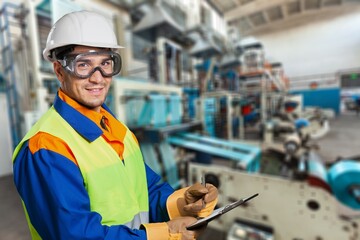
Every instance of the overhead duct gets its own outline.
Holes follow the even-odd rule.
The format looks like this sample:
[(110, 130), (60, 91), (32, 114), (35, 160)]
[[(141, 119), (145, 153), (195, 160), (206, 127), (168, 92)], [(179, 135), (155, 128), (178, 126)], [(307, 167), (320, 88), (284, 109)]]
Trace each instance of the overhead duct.
[(151, 42), (155, 42), (158, 37), (163, 37), (171, 39), (183, 34), (184, 30), (185, 21), (186, 15), (182, 10), (176, 9), (172, 6), (165, 2), (161, 1), (156, 1), (154, 4), (150, 5), (148, 9), (146, 9), (145, 16), (137, 23), (133, 29), (133, 34), (134, 34)]
[(199, 27), (194, 30), (190, 31), (188, 36), (194, 40), (195, 44), (191, 47), (189, 51), (191, 56), (199, 58), (209, 58), (216, 55), (221, 54), (223, 51), (223, 47), (224, 47), (221, 39), (214, 31), (204, 27)]
[(148, 0), (104, 0), (112, 4), (125, 10), (131, 10), (135, 8), (137, 8), (137, 6), (139, 6), (143, 4), (146, 4), (150, 1)]
[(228, 69), (240, 66), (241, 64), (240, 57), (233, 53), (228, 53), (224, 55), (223, 55), (220, 61), (219, 66), (220, 68), (224, 69)]
[(243, 39), (239, 42), (239, 46), (243, 51), (247, 49), (262, 49), (263, 47), (262, 43), (257, 39), (253, 37), (248, 37)]
[(113, 4), (122, 8), (127, 9), (132, 5), (134, 4), (132, 0), (107, 0), (107, 2), (109, 2)]

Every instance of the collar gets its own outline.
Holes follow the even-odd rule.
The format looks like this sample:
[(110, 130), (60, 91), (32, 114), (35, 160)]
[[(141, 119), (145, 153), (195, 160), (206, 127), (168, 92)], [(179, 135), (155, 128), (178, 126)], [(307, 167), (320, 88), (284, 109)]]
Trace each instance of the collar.
[[(81, 105), (69, 97), (60, 89), (57, 94), (54, 100), (54, 107), (57, 112), (70, 124), (72, 128), (78, 132), (83, 138), (87, 139), (87, 141), (92, 142), (103, 134), (102, 130), (93, 120), (99, 113), (92, 111)], [(108, 107), (104, 103), (102, 106), (103, 111), (109, 112), (110, 114), (114, 116)]]

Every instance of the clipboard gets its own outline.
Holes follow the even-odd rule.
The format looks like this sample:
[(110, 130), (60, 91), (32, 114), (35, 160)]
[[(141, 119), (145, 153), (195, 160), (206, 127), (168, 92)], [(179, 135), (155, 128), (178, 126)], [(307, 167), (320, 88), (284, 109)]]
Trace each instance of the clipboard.
[(200, 219), (194, 223), (186, 227), (187, 230), (195, 230), (202, 227), (211, 221), (230, 211), (235, 208), (256, 197), (260, 194), (257, 193), (249, 197), (236, 201), (225, 206), (214, 210), (209, 216)]

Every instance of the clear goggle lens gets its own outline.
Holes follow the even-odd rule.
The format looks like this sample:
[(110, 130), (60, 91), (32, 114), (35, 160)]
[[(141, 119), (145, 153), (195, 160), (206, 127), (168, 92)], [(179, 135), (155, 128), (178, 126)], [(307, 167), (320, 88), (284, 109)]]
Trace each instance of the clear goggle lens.
[(67, 71), (79, 78), (85, 79), (90, 77), (96, 70), (100, 71), (103, 77), (111, 77), (118, 74), (120, 72), (122, 64), (121, 58), (119, 54), (115, 52), (109, 51), (103, 51), (97, 52), (88, 52), (75, 55), (74, 54), (70, 54), (66, 56), (62, 60), (58, 60)]

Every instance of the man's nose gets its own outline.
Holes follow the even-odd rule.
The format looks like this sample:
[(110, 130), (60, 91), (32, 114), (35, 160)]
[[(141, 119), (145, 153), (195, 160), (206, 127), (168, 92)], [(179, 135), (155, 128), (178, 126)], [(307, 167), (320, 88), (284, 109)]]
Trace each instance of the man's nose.
[(98, 68), (95, 68), (93, 73), (90, 77), (90, 79), (89, 77), (90, 82), (94, 82), (98, 83), (102, 81), (103, 81), (104, 77), (102, 76), (101, 69), (97, 67)]

